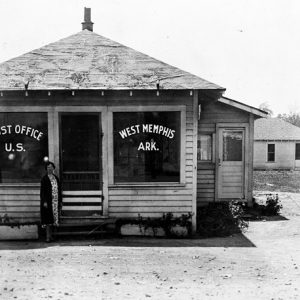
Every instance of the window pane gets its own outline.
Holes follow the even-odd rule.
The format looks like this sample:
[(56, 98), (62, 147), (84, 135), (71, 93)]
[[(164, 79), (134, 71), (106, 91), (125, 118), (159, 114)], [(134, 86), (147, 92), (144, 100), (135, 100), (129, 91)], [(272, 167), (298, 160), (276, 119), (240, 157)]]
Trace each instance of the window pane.
[(275, 160), (275, 144), (268, 144), (268, 152), (267, 154), (268, 158), (268, 162), (274, 162)]
[(48, 156), (48, 136), (47, 113), (0, 113), (0, 183), (30, 183), (39, 182), (41, 177), (44, 173), (44, 157)]
[(243, 132), (241, 131), (223, 131), (223, 161), (242, 161), (243, 151)]
[(275, 144), (268, 144), (268, 152), (270, 153), (274, 153), (275, 151)]
[(275, 160), (275, 154), (273, 153), (268, 153), (268, 161), (270, 162), (274, 162)]
[(295, 158), (296, 160), (300, 160), (300, 143), (296, 143), (296, 152), (295, 150), (296, 156), (295, 154), (296, 157)]
[(180, 112), (123, 112), (113, 113), (114, 133), (114, 178), (115, 182), (180, 182)]
[(198, 135), (198, 144), (197, 148), (198, 156), (197, 154), (198, 160), (205, 161), (211, 161), (212, 157), (212, 136), (210, 135)]

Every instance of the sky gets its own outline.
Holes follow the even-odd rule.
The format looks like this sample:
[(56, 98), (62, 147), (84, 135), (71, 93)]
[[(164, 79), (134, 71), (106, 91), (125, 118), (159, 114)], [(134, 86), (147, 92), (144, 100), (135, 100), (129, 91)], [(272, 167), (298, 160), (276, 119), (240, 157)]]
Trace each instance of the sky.
[(0, 63), (80, 31), (84, 7), (90, 7), (94, 26), (94, 32), (111, 39), (226, 88), (225, 96), (252, 106), (258, 107), (265, 102), (275, 114), (294, 112), (300, 113), (300, 98), (297, 89), (300, 84), (300, 1), (294, 0), (95, 0), (0, 0)]

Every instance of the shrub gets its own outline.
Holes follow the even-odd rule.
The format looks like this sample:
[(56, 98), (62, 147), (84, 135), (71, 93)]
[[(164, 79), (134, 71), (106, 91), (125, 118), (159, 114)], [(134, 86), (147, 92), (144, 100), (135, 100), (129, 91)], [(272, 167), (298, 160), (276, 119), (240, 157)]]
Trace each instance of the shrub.
[(197, 231), (201, 236), (208, 237), (226, 236), (234, 233), (241, 232), (245, 231), (248, 227), (248, 222), (242, 218), (244, 213), (243, 205), (237, 201), (233, 201), (229, 202), (211, 203), (204, 207), (199, 207), (197, 213)]
[(177, 236), (175, 232), (171, 229), (173, 228), (178, 225), (179, 226), (184, 227), (187, 229), (189, 236), (192, 232), (192, 224), (191, 220), (193, 213), (183, 214), (179, 217), (174, 217), (173, 213), (168, 213), (163, 215), (161, 222), (161, 226), (164, 230), (166, 234), (166, 236), (171, 237)]
[(163, 229), (167, 237), (179, 237), (172, 229), (178, 225), (187, 229), (188, 234), (190, 235), (192, 231), (192, 224), (191, 220), (192, 216), (192, 213), (184, 214), (178, 217), (174, 217), (174, 215), (170, 212), (165, 214), (160, 218), (144, 218), (139, 215), (138, 218), (134, 218), (118, 219), (116, 225), (117, 231), (120, 231), (121, 226), (127, 224), (138, 225), (140, 228), (141, 233), (142, 233), (149, 228), (153, 230), (153, 234), (155, 237), (159, 227)]
[(281, 208), (282, 210), (282, 205), (279, 199), (278, 194), (265, 194), (266, 198), (261, 198), (255, 199), (254, 197), (254, 203), (253, 208), (259, 215), (264, 216), (274, 216), (279, 215)]
[(282, 205), (279, 199), (278, 194), (274, 195), (270, 194), (266, 196), (268, 197), (267, 198), (266, 203), (264, 210), (264, 214), (268, 216), (272, 216), (279, 215), (280, 210), (282, 209)]

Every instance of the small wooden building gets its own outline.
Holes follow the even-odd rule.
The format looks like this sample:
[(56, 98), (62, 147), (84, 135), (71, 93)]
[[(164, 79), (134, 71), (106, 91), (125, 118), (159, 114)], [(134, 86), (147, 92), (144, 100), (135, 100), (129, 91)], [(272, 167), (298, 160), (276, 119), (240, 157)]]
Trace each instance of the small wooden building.
[(263, 170), (286, 169), (291, 170), (300, 169), (300, 128), (281, 119), (277, 118), (268, 118), (264, 119), (255, 120), (254, 141), (254, 168)]
[(264, 112), (236, 101), (223, 97), (224, 88), (103, 37), (93, 32), (88, 9), (82, 31), (78, 33), (0, 64), (0, 221), (8, 223), (27, 223), (39, 221), (39, 181), (44, 172), (44, 161), (48, 159), (54, 162), (63, 187), (63, 220), (70, 218), (79, 222), (83, 218), (101, 219), (111, 217), (161, 217), (163, 213), (171, 212), (177, 215), (193, 213), (193, 227), (196, 228), (196, 207), (208, 202), (235, 199), (251, 202), (252, 196), (253, 127), (255, 118), (267, 116)]

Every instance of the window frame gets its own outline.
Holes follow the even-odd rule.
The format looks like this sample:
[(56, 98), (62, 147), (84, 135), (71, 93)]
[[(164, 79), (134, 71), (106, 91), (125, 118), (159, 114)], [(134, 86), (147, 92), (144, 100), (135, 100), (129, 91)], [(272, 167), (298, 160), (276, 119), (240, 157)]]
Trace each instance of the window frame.
[[(50, 141), (50, 137), (52, 136), (53, 132), (53, 124), (54, 122), (52, 116), (53, 108), (49, 106), (4, 106), (2, 107), (1, 108), (1, 113), (47, 113), (48, 135), (48, 155), (49, 159), (53, 161), (54, 151), (53, 147)], [(40, 186), (40, 182), (34, 183), (25, 183), (19, 182), (21, 183), (0, 183), (0, 187), (15, 186), (37, 187), (39, 187)]]
[[(184, 105), (170, 106), (166, 105), (160, 106), (149, 105), (147, 106), (116, 106), (108, 108), (108, 129), (109, 127), (108, 136), (108, 183), (110, 187), (116, 186), (180, 186), (185, 185), (185, 159), (186, 153), (185, 149), (186, 141), (186, 106)], [(113, 112), (126, 112), (130, 113), (145, 112), (180, 112), (180, 171), (179, 182), (119, 182), (114, 182), (114, 157), (113, 124)]]
[(297, 144), (299, 148), (299, 153), (300, 151), (300, 142), (298, 143), (297, 141), (295, 144), (295, 160), (300, 160), (300, 154), (298, 158), (297, 156)]
[[(267, 143), (267, 150), (266, 148), (267, 152), (267, 160), (265, 160), (269, 163), (274, 163), (276, 160), (276, 156), (275, 158), (276, 152), (276, 148), (275, 143)], [(274, 160), (269, 160), (269, 153), (274, 154)], [(270, 152), (269, 150), (269, 146), (270, 146), (273, 145), (274, 147), (274, 152)]]

